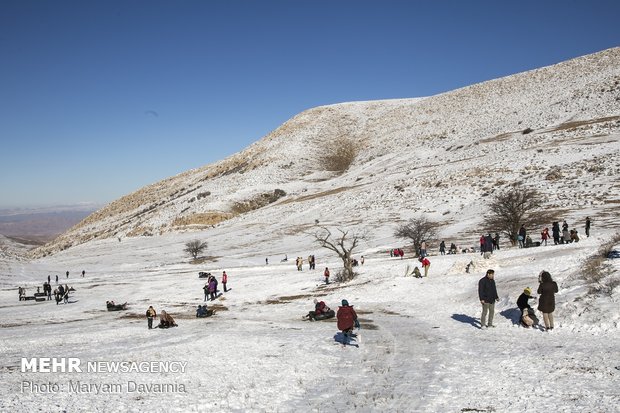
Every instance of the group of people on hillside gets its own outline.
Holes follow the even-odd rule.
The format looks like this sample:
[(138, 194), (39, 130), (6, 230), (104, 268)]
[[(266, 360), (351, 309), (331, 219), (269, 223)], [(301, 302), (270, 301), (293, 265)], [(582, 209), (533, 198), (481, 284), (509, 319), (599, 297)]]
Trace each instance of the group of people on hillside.
[[(316, 267), (316, 259), (314, 255), (309, 255), (307, 259), (307, 261), (309, 266), (309, 270), (314, 270)], [(295, 263), (296, 266), (298, 271), (303, 271), (303, 265), (304, 261), (303, 257), (297, 257)], [(285, 261), (287, 260), (282, 260)]]
[(500, 249), (499, 245), (500, 237), (497, 232), (493, 237), (490, 232), (486, 235), (481, 235), (479, 240), (480, 246), (480, 254), (486, 259), (490, 258), (494, 250), (498, 250)]
[[(439, 245), (439, 255), (451, 255), (461, 253), (471, 253), (476, 252), (476, 246), (466, 247), (458, 246), (452, 242), (449, 249), (446, 252), (446, 243), (442, 240)], [(495, 233), (495, 237), (491, 238), (493, 239), (492, 243), (493, 247), (487, 250), (492, 252), (494, 250), (499, 249), (499, 235)], [(481, 256), (485, 251), (482, 250), (482, 243), (480, 247)], [(481, 237), (485, 237), (484, 235)]]
[(404, 250), (401, 248), (393, 248), (395, 249), (390, 249), (390, 257), (400, 257), (402, 260), (404, 256)]
[[(553, 313), (555, 309), (555, 295), (558, 291), (557, 283), (552, 279), (551, 274), (544, 270), (540, 272), (538, 279), (539, 283), (537, 291), (539, 295), (538, 305), (538, 309), (543, 315), (544, 327), (544, 331), (550, 331), (554, 329), (554, 322)], [(499, 297), (495, 282), (495, 271), (492, 269), (488, 269), (484, 277), (479, 280), (478, 287), (478, 293), (480, 302), (482, 306), (482, 311), (480, 321), (482, 329), (496, 326), (493, 324), (495, 303), (499, 301)], [(517, 305), (520, 311), (521, 311), (519, 321), (524, 327), (530, 327), (537, 324), (538, 320), (533, 309), (529, 304), (529, 299), (534, 299), (531, 288), (527, 287), (517, 299)]]
[[(554, 245), (566, 244), (580, 241), (579, 233), (576, 228), (570, 229), (568, 224), (565, 219), (560, 227), (560, 225), (558, 221), (553, 222), (551, 230), (547, 227), (542, 230), (540, 236), (540, 242), (531, 240), (533, 239), (528, 234), (524, 225), (521, 225), (517, 238), (518, 244), (520, 248), (544, 245), (547, 246), (549, 241), (553, 238)], [(586, 237), (590, 237), (590, 232), (592, 221), (588, 215), (585, 220), (585, 229)]]
[(58, 288), (54, 290), (54, 294), (56, 303), (58, 305), (61, 301), (65, 304), (67, 304), (69, 299), (69, 293), (71, 289), (66, 283), (64, 287), (61, 283)]
[[(209, 275), (206, 283), (203, 287), (204, 297), (205, 302), (210, 299), (212, 301), (216, 299), (218, 295), (218, 282), (215, 276)], [(228, 292), (227, 284), (228, 280), (228, 275), (225, 270), (223, 271), (221, 280), (224, 292)]]
[[(157, 328), (167, 328), (174, 327), (178, 326), (173, 317), (164, 310), (162, 310), (160, 316), (160, 322)], [(150, 305), (146, 312), (147, 323), (148, 329), (153, 329), (153, 321), (157, 316), (156, 310)]]

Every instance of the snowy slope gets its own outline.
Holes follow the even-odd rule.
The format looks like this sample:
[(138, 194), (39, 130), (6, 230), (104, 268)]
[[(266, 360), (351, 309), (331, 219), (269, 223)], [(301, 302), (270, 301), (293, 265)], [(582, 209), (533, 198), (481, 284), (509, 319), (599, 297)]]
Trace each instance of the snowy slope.
[[(576, 212), (583, 206), (593, 206), (598, 220), (608, 220), (616, 211), (617, 189), (613, 181), (620, 171), (618, 155), (620, 126), (620, 47), (552, 66), (486, 82), (428, 98), (418, 99), (347, 103), (314, 108), (300, 114), (245, 150), (217, 163), (187, 172), (149, 186), (116, 201), (94, 214), (49, 245), (36, 251), (38, 257), (97, 238), (147, 236), (177, 231), (208, 229), (217, 224), (233, 228), (247, 220), (267, 224), (271, 231), (295, 232), (297, 227), (347, 216), (348, 224), (363, 223), (379, 226), (404, 220), (421, 213), (445, 222), (465, 222), (470, 231), (476, 226), (480, 204), (484, 197), (518, 180), (546, 192), (549, 207)], [(327, 172), (327, 162), (341, 144), (357, 150), (348, 170)], [(285, 196), (259, 208), (256, 201), (276, 190), (284, 191)], [(239, 208), (240, 204), (254, 204), (249, 208)]]
[[(423, 99), (350, 103), (312, 109), (301, 114), (243, 152), (220, 162), (159, 182), (109, 205), (27, 261), (0, 255), (0, 411), (159, 411), (288, 412), (296, 411), (425, 412), (617, 411), (620, 404), (619, 260), (595, 260), (600, 248), (617, 238), (620, 119), (620, 49), (616, 48), (561, 64)], [(430, 275), (425, 280), (402, 276), (417, 263), (409, 257), (391, 259), (386, 251), (403, 243), (392, 235), (397, 226), (409, 217), (423, 215), (445, 223), (440, 237), (464, 245), (476, 244), (485, 198), (517, 179), (546, 193), (548, 206), (582, 233), (581, 243), (520, 249), (505, 244), (487, 261), (477, 254), (438, 255), (432, 246)], [(367, 258), (353, 282), (323, 286), (322, 269), (342, 266), (332, 254), (317, 247), (311, 235), (317, 220), (323, 225), (367, 232), (368, 236), (354, 255)], [(21, 358), (76, 357), (85, 362), (186, 362), (183, 373), (128, 372), (38, 373), (21, 371)], [(559, 284), (554, 332), (517, 327), (516, 299), (526, 286), (536, 290), (538, 273), (547, 269)], [(313, 308), (314, 297), (334, 308), (345, 298), (356, 307), (362, 324), (360, 348), (340, 346), (334, 320), (311, 323), (300, 318)], [(496, 306), (494, 329), (480, 330), (477, 284), (488, 268), (495, 269), (500, 302)], [(216, 313), (211, 319), (195, 319), (195, 307), (203, 302), (201, 270), (220, 276), (226, 269), (231, 290), (212, 303)], [(17, 300), (18, 285), (31, 293), (50, 275), (75, 288), (69, 304)], [(324, 164), (335, 136), (353, 140), (359, 150), (350, 168), (342, 173), (325, 171)], [(176, 328), (147, 330), (144, 313), (149, 305), (170, 312), (180, 325)], [(287, 192), (284, 197), (255, 210), (234, 214), (234, 204), (277, 189)], [(186, 242), (196, 239), (207, 241), (206, 262), (194, 265), (183, 251)], [(317, 271), (296, 271), (295, 257), (317, 256)], [(129, 303), (126, 312), (106, 312), (106, 300)], [(583, 237), (584, 216), (593, 216), (592, 238)], [(464, 268), (470, 261), (475, 265), (468, 275)]]
[[(247, 246), (240, 254), (225, 254), (235, 248), (234, 239), (212, 248), (218, 262), (198, 266), (187, 263), (179, 248), (190, 235), (169, 234), (161, 237), (95, 241), (46, 259), (12, 265), (12, 277), (2, 277), (1, 338), (3, 380), (0, 389), (0, 411), (260, 411), (399, 411), (403, 412), (506, 411), (616, 411), (620, 399), (618, 287), (608, 294), (587, 294), (588, 284), (581, 278), (580, 267), (606, 236), (598, 235), (574, 244), (525, 249), (504, 248), (485, 261), (477, 254), (433, 256), (429, 279), (403, 277), (412, 260), (395, 258), (370, 250), (359, 250), (367, 258), (356, 279), (345, 285), (321, 286), (323, 266), (338, 268), (338, 263), (324, 251), (316, 250), (318, 270), (297, 272), (292, 262), (279, 263), (283, 252), (290, 257), (307, 253), (303, 241), (285, 246), (264, 265), (264, 256)], [(184, 373), (21, 373), (21, 357), (78, 357), (84, 363), (94, 361), (173, 361), (188, 363)], [(526, 285), (536, 289), (537, 274), (543, 269), (549, 270), (558, 282), (556, 329), (549, 333), (516, 326), (516, 299)], [(360, 348), (343, 347), (333, 339), (339, 333), (333, 320), (312, 323), (301, 320), (316, 296), (335, 308), (344, 297), (356, 307), (362, 324)], [(49, 273), (77, 289), (69, 304), (17, 302), (16, 280), (30, 291)], [(194, 319), (194, 307), (204, 301), (197, 270), (227, 271), (231, 290), (214, 302), (215, 316), (205, 320)], [(488, 267), (495, 268), (500, 301), (496, 307), (495, 329), (480, 330), (476, 283)], [(173, 314), (180, 327), (167, 330), (147, 330), (143, 314), (149, 304)], [(79, 393), (68, 387), (78, 381), (83, 384), (115, 384), (122, 387), (116, 394), (99, 394), (93, 389)], [(23, 389), (24, 383), (59, 385), (56, 394), (45, 394)], [(184, 386), (163, 391), (133, 391), (133, 383)], [(109, 299), (130, 304), (127, 312), (106, 312), (104, 302)], [(477, 265), (469, 275), (463, 269), (471, 259)], [(85, 279), (76, 276), (83, 268), (87, 271)], [(63, 275), (67, 268), (72, 272), (68, 280)]]

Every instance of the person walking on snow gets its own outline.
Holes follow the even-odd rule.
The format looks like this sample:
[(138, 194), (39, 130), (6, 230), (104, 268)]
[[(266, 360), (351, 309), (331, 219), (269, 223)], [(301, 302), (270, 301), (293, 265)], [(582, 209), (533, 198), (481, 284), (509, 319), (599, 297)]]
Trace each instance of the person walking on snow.
[(344, 336), (343, 341), (343, 345), (349, 344), (350, 337), (352, 333), (353, 327), (359, 327), (358, 317), (352, 306), (349, 306), (348, 300), (343, 299), (339, 308), (337, 312), (337, 328), (342, 331)]
[(324, 271), (325, 283), (325, 284), (329, 284), (330, 271), (327, 266)]
[[(494, 270), (488, 269), (485, 276), (479, 280), (478, 290), (480, 302), (482, 306), (481, 323), (481, 328), (484, 329), (488, 327), (495, 327), (493, 324), (495, 302), (499, 301), (498, 293), (497, 292), (494, 277)], [(487, 322), (487, 314), (488, 316), (488, 325)]]
[(589, 216), (587, 218), (586, 216), (585, 227), (585, 232), (587, 237), (591, 236), (590, 235), (591, 220)]

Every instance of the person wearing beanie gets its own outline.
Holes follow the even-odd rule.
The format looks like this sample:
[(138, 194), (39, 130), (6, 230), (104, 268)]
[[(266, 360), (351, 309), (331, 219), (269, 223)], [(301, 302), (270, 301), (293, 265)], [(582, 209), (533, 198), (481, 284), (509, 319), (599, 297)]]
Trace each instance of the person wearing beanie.
[[(537, 318), (534, 315), (534, 310), (529, 304), (529, 299), (536, 299), (531, 295), (532, 291), (530, 287), (524, 289), (522, 294), (518, 297), (517, 301), (517, 305), (521, 312), (520, 320), (523, 322), (525, 314), (533, 321), (537, 322)], [(523, 323), (529, 327), (525, 322)]]
[(355, 326), (359, 326), (357, 319), (357, 315), (352, 306), (350, 306), (347, 300), (343, 299), (337, 313), (337, 325), (338, 329), (342, 331), (344, 336), (343, 345), (349, 344), (350, 338), (352, 331)]

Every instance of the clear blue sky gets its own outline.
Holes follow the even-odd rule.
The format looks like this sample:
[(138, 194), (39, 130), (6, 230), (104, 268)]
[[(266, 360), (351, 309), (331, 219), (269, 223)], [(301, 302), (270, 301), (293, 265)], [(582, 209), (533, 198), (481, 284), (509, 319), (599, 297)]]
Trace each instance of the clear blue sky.
[(299, 112), (315, 106), (349, 101), (428, 96), (471, 84), (551, 64), (620, 45), (620, 1), (478, 1), (248, 0), (187, 1), (127, 0), (120, 1), (0, 0), (0, 208), (88, 202), (107, 203), (155, 181), (216, 161), (245, 148)]

